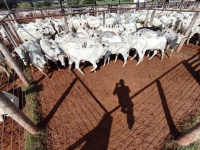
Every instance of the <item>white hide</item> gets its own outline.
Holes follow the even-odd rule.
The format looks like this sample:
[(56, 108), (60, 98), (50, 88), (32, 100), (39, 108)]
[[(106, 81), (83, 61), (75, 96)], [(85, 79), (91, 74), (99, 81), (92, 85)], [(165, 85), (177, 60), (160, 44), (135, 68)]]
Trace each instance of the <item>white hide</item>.
[[(14, 95), (10, 93), (3, 91), (2, 92), (6, 95), (4, 96), (9, 97), (7, 98), (11, 100), (9, 101), (12, 101), (17, 107), (18, 109), (19, 107), (19, 99)], [(7, 108), (3, 109), (0, 109), (0, 122), (3, 122), (4, 120), (2, 115), (12, 116), (10, 115), (12, 114), (8, 114), (7, 109)]]

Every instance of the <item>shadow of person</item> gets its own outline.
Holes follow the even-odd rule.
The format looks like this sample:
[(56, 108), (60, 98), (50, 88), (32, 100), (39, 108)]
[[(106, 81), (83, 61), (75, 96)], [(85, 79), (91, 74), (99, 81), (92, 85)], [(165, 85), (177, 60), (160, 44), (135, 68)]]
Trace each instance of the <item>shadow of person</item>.
[(119, 83), (116, 83), (116, 86), (113, 92), (113, 94), (118, 96), (118, 100), (120, 107), (121, 105), (121, 110), (122, 112), (127, 114), (127, 121), (129, 129), (132, 129), (134, 123), (133, 108), (134, 105), (133, 104), (130, 97), (129, 96), (130, 90), (128, 86), (125, 86), (124, 80), (120, 78)]

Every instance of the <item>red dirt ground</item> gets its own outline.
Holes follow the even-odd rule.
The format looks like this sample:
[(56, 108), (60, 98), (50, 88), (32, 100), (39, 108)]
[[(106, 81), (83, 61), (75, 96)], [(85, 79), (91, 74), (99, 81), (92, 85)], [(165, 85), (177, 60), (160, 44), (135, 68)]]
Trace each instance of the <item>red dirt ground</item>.
[[(200, 48), (190, 44), (189, 46), (185, 46), (180, 53), (173, 54), (170, 60), (165, 54), (163, 62), (159, 57), (154, 57), (151, 61), (145, 57), (143, 62), (135, 67), (136, 60), (131, 61), (122, 69), (123, 61), (119, 60), (114, 64), (112, 60), (109, 65), (103, 68), (101, 62), (99, 63), (100, 69), (95, 73), (89, 73), (89, 70), (93, 67), (89, 64), (81, 69), (85, 72), (86, 76), (81, 75), (78, 71), (73, 69), (73, 72), (69, 72), (67, 68), (63, 68), (59, 71), (53, 67), (47, 71), (50, 78), (46, 78), (37, 70), (33, 75), (38, 87), (37, 90), (39, 94), (44, 119), (39, 125), (47, 128), (49, 132), (47, 149), (58, 150), (74, 149), (99, 150), (103, 150), (122, 149), (131, 150), (135, 149), (140, 150), (148, 149), (149, 150), (162, 149), (166, 138), (170, 133), (175, 136), (179, 135), (179, 129), (177, 125), (187, 116), (200, 110), (200, 83), (199, 79), (200, 65), (199, 52)], [(6, 136), (2, 144), (4, 149), (10, 149), (9, 145), (12, 129), (9, 125), (11, 119), (9, 118), (5, 121), (4, 134)], [(14, 149), (19, 149), (19, 145), (24, 146), (23, 140), (23, 136), (19, 138), (18, 133), (14, 132), (16, 138), (12, 145)], [(121, 78), (125, 85), (115, 90), (116, 85)], [(16, 123), (15, 128), (18, 129)]]

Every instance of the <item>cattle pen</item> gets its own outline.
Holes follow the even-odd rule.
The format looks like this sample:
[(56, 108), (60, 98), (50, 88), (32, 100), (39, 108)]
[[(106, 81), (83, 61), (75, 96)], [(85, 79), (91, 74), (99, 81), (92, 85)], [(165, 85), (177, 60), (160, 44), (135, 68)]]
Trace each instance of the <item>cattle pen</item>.
[[(183, 39), (171, 59), (165, 55), (162, 62), (157, 56), (150, 60), (145, 57), (142, 63), (136, 66), (136, 60), (128, 61), (126, 66), (122, 69), (123, 59), (120, 55), (119, 59), (116, 63), (112, 63), (115, 58), (111, 57), (111, 63), (103, 68), (103, 59), (98, 62), (98, 69), (96, 73), (89, 73), (91, 66), (88, 62), (80, 67), (87, 75), (83, 76), (72, 67), (72, 72), (68, 71), (68, 67), (62, 67), (59, 71), (54, 64), (45, 67), (45, 73), (50, 77), (48, 78), (43, 75), (35, 67), (33, 73), (29, 72), (33, 79), (30, 84), (35, 86), (30, 92), (37, 93), (38, 107), (40, 107), (42, 120), (35, 125), (41, 130), (46, 132), (36, 134), (41, 134), (46, 138), (45, 145), (45, 149), (116, 149), (171, 149), (174, 144), (170, 143), (170, 139), (176, 139), (181, 146), (175, 145), (177, 149), (200, 149), (199, 142), (200, 135), (199, 130), (200, 82), (199, 78), (200, 74), (200, 47), (192, 42), (196, 38), (192, 38), (188, 46)], [(31, 22), (35, 22), (36, 19), (55, 18), (61, 18), (67, 15), (64, 25), (64, 30), (69, 30), (69, 24), (68, 22), (71, 17), (87, 14), (91, 16), (97, 16), (102, 15), (102, 25), (105, 26), (107, 17), (106, 16), (113, 13), (121, 15), (126, 12), (135, 12), (146, 11), (144, 23), (146, 25), (148, 17), (151, 25), (157, 12), (193, 12), (192, 20), (184, 35), (188, 36), (192, 28), (199, 16), (199, 10), (192, 6), (198, 6), (200, 2), (171, 2), (169, 3), (129, 3), (113, 5), (92, 5), (64, 7), (64, 12), (60, 11), (60, 7), (48, 8), (38, 8), (22, 10), (15, 10), (6, 12), (3, 18), (0, 22), (2, 26), (6, 31), (9, 42), (2, 41), (11, 52), (23, 42), (15, 27), (15, 23), (24, 24)], [(1, 149), (25, 149), (23, 148), (37, 149), (37, 143), (26, 143), (24, 137), (31, 137), (31, 134), (26, 132), (26, 129), (10, 116), (4, 122), (0, 123), (1, 129)], [(1, 74), (1, 90), (10, 92), (19, 98), (22, 112), (27, 113), (23, 107), (27, 104), (25, 96), (27, 92), (23, 86), (24, 82), (14, 68), (14, 73), (9, 79), (5, 74)], [(126, 103), (122, 102), (114, 93), (117, 83), (123, 83), (125, 87), (130, 91), (121, 91), (128, 96)], [(15, 56), (15, 63), (22, 71), (26, 70), (22, 60)], [(125, 22), (127, 22), (130, 14), (126, 13)], [(122, 109), (125, 104), (127, 110), (124, 113)], [(181, 128), (185, 122), (184, 128)]]

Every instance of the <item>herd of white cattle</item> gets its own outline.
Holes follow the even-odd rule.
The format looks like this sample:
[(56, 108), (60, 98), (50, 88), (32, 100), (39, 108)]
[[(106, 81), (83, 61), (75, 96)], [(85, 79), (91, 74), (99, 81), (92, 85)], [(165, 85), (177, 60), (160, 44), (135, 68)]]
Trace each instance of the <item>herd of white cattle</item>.
[[(98, 61), (104, 57), (104, 67), (108, 63), (109, 65), (110, 55), (116, 55), (115, 62), (116, 62), (119, 54), (123, 55), (124, 62), (122, 68), (126, 65), (130, 50), (136, 51), (131, 59), (132, 60), (138, 56), (137, 66), (142, 61), (147, 51), (154, 51), (150, 59), (151, 59), (160, 51), (162, 60), (166, 51), (170, 48), (172, 52), (177, 46), (183, 38), (187, 38), (187, 44), (192, 36), (196, 34), (200, 35), (200, 18), (199, 16), (190, 32), (188, 38), (183, 35), (188, 28), (194, 16), (194, 12), (157, 11), (152, 22), (150, 22), (152, 11), (149, 11), (149, 15), (147, 17), (147, 11), (141, 10), (136, 12), (131, 11), (121, 14), (109, 13), (105, 14), (105, 23), (103, 20), (103, 14), (96, 16), (90, 16), (86, 14), (67, 17), (68, 27), (68, 32), (65, 32), (66, 27), (63, 18), (59, 19), (52, 18), (42, 19), (37, 19), (33, 22), (26, 24), (19, 24), (15, 23), (16, 30), (23, 42), (14, 50), (23, 61), (25, 65), (29, 62), (41, 71), (46, 76), (43, 70), (46, 64), (50, 61), (57, 63), (57, 60), (61, 62), (62, 66), (65, 66), (66, 56), (68, 59), (69, 71), (73, 63), (75, 63), (75, 67), (80, 73), (84, 75), (83, 71), (79, 67), (80, 63), (85, 61), (89, 62), (93, 65), (93, 69), (90, 71), (96, 71)], [(0, 66), (7, 75), (9, 77), (12, 72), (6, 64), (4, 56), (0, 52)], [(0, 28), (1, 35), (8, 43), (9, 40), (4, 29)], [(4, 120), (3, 114), (8, 114), (0, 109), (0, 121)], [(17, 98), (10, 97), (7, 95), (11, 100), (16, 99), (14, 103), (18, 107), (19, 102)]]
[[(189, 37), (185, 37), (184, 34), (188, 28), (194, 16), (194, 12), (160, 11), (156, 11), (155, 16), (152, 22), (150, 22), (152, 12), (150, 9), (148, 17), (146, 9), (138, 11), (129, 11), (122, 14), (110, 13), (105, 13), (105, 23), (103, 20), (103, 14), (96, 16), (92, 16), (85, 14), (67, 17), (68, 27), (69, 32), (65, 32), (64, 18), (59, 19), (51, 18), (41, 19), (37, 19), (33, 22), (26, 24), (19, 24), (15, 23), (16, 29), (18, 34), (24, 43), (22, 44), (14, 50), (23, 61), (26, 66), (29, 61), (45, 75), (47, 75), (42, 71), (49, 60), (56, 63), (60, 61), (63, 66), (65, 66), (65, 58), (68, 58), (69, 71), (71, 69), (71, 65), (75, 62), (75, 67), (80, 73), (84, 75), (81, 69), (79, 68), (80, 62), (89, 62), (93, 65), (93, 69), (90, 71), (95, 71), (97, 67), (97, 64), (101, 58), (104, 58), (104, 67), (107, 61), (109, 64), (110, 55), (116, 55), (115, 60), (116, 63), (119, 54), (123, 55), (124, 62), (123, 67), (126, 65), (130, 50), (134, 50), (135, 54), (131, 59), (138, 57), (137, 65), (142, 61), (147, 51), (154, 51), (150, 59), (151, 59), (159, 52), (161, 52), (161, 60), (163, 59), (164, 55), (169, 48), (173, 51), (181, 41), (184, 38), (188, 38), (187, 43), (188, 43), (191, 37), (196, 33), (200, 36), (200, 18), (199, 16), (190, 32)], [(2, 27), (1, 30), (2, 36), (4, 36), (3, 29)]]

